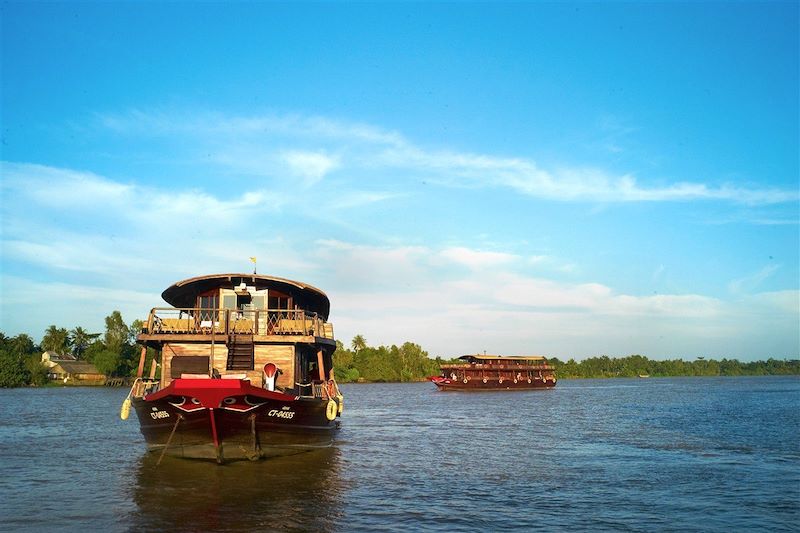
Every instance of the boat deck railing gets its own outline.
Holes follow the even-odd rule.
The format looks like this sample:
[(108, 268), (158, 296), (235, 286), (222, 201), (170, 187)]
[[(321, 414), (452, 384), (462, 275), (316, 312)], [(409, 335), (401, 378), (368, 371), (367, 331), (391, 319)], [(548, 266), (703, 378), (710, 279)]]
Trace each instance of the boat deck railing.
[(554, 365), (544, 364), (534, 364), (530, 365), (522, 364), (510, 364), (506, 365), (500, 364), (445, 364), (440, 366), (442, 370), (467, 370), (471, 369), (475, 370), (494, 371), (516, 371), (539, 370), (555, 370)]
[(334, 379), (324, 381), (312, 381), (313, 395), (315, 398), (332, 399), (341, 394), (339, 390), (338, 385)]
[(333, 399), (342, 394), (335, 379), (328, 380), (313, 380), (307, 383), (294, 383), (300, 392), (300, 396), (324, 399)]
[(131, 387), (128, 397), (141, 398), (148, 394), (156, 391), (159, 387), (160, 383), (160, 379), (154, 378), (144, 378), (140, 377), (135, 379)]
[(221, 334), (226, 335), (290, 335), (313, 336), (333, 339), (333, 325), (315, 313), (310, 313), (303, 310), (269, 309), (251, 310), (200, 308), (153, 308), (150, 313), (141, 333), (160, 335), (178, 334), (201, 335)]

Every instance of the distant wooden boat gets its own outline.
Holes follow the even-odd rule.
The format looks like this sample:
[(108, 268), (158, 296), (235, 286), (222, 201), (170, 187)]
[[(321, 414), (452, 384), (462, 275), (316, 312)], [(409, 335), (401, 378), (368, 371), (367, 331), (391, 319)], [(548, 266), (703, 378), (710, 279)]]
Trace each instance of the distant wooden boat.
[(137, 339), (140, 344), (159, 349), (161, 374), (157, 379), (155, 361), (148, 379), (143, 377), (145, 351), (143, 347), (136, 380), (120, 415), (125, 419), (132, 406), (138, 417), (142, 434), (151, 450), (179, 457), (214, 459), (219, 462), (234, 459), (253, 459), (295, 453), (299, 450), (330, 446), (342, 412), (343, 400), (333, 374), (332, 355), (336, 348), (332, 326), (327, 320), (330, 304), (324, 292), (309, 285), (285, 279), (253, 274), (220, 274), (197, 277), (177, 282), (162, 293), (162, 298), (175, 307), (153, 309)]
[(428, 378), (441, 390), (517, 390), (550, 388), (555, 387), (557, 380), (554, 367), (542, 356), (508, 356), (486, 355), (466, 355), (459, 358), (466, 362), (462, 364), (449, 364), (441, 365), (441, 375)]
[(651, 376), (648, 374), (639, 374), (638, 377), (641, 378), (648, 378)]

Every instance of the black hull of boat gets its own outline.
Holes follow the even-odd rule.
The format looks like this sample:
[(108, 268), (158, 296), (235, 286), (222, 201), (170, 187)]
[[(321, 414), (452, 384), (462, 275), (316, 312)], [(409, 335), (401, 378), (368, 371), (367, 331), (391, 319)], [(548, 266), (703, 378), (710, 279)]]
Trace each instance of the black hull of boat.
[(150, 450), (176, 457), (215, 460), (219, 462), (247, 459), (251, 460), (293, 454), (299, 451), (330, 447), (339, 424), (337, 420), (329, 420), (326, 413), (328, 401), (312, 398), (298, 398), (291, 401), (267, 400), (253, 406), (231, 408), (221, 407), (213, 409), (192, 405), (179, 405), (166, 399), (149, 400), (132, 398), (132, 405), (138, 417), (141, 431)]

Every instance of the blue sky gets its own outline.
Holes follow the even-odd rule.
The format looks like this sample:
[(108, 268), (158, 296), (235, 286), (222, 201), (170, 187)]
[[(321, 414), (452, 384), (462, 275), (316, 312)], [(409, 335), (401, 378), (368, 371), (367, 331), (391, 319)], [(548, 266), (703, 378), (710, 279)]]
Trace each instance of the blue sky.
[(373, 345), (417, 341), (433, 355), (450, 356), (479, 351), (576, 357), (639, 353), (652, 357), (797, 357), (800, 350), (798, 93), (799, 8), (797, 2), (655, 3), (74, 3), (4, 2), (2, 6), (2, 222), (0, 330), (9, 335), (25, 331), (38, 340), (48, 324), (102, 330), (103, 316), (118, 308), (129, 322), (161, 304), (160, 291), (178, 279), (213, 272), (248, 271), (250, 255), (259, 257), (259, 271), (312, 283), (330, 294), (336, 335), (346, 343), (359, 332)]

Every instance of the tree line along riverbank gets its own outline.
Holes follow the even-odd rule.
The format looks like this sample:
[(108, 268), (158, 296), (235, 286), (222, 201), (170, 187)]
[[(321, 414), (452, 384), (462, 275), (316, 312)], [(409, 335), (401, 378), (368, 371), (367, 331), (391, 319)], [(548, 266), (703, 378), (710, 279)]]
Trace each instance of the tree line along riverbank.
[[(134, 376), (138, 365), (140, 349), (134, 340), (143, 323), (137, 320), (127, 325), (118, 310), (105, 317), (105, 333), (91, 333), (79, 326), (70, 330), (52, 325), (47, 328), (38, 344), (27, 334), (8, 337), (0, 331), (0, 387), (41, 386), (49, 384), (47, 369), (41, 364), (41, 354), (46, 351), (74, 355), (77, 359), (91, 363), (105, 376), (117, 378)], [(720, 360), (700, 358), (692, 360), (675, 359), (653, 360), (641, 355), (614, 357), (604, 355), (581, 360), (550, 358), (549, 362), (554, 365), (559, 378), (605, 378), (646, 376), (657, 377), (702, 376), (787, 375), (800, 375), (800, 360), (769, 358), (762, 360), (746, 362), (725, 358)], [(348, 347), (339, 341), (334, 356), (334, 372), (339, 382), (401, 382), (418, 381), (439, 373), (439, 366), (456, 360), (431, 357), (418, 343), (406, 342), (399, 346), (370, 346), (362, 335), (356, 335)], [(154, 349), (148, 349), (145, 369), (149, 367), (151, 360), (159, 355)]]

